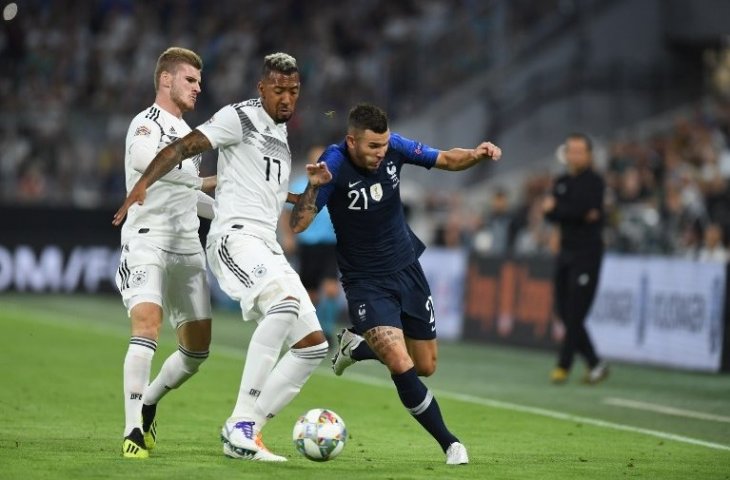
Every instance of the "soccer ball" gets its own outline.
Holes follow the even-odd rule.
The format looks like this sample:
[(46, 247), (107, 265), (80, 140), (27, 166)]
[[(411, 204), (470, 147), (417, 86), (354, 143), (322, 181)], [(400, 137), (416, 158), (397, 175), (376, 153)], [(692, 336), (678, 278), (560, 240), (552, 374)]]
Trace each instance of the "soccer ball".
[(311, 460), (321, 462), (331, 460), (340, 454), (344, 447), (347, 437), (346, 427), (341, 417), (331, 410), (321, 408), (309, 410), (296, 421), (293, 431), (293, 440), (296, 448), (302, 455)]

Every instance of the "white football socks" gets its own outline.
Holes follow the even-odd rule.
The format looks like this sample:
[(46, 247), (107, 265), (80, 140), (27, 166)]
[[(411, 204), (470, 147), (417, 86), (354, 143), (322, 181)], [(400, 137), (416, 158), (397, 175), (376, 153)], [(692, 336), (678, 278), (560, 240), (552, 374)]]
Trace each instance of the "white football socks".
[(254, 405), (261, 392), (279, 357), (283, 343), (287, 336), (293, 322), (297, 320), (299, 312), (299, 302), (289, 298), (271, 307), (264, 318), (260, 321), (250, 341), (243, 370), (241, 383), (236, 404), (231, 415), (231, 419), (249, 419), (255, 421), (258, 430), (265, 419), (256, 418)]
[(141, 428), (141, 411), (144, 391), (149, 381), (152, 360), (157, 346), (156, 341), (144, 337), (132, 336), (130, 342), (127, 353), (124, 360), (123, 373), (125, 412), (125, 425), (124, 436), (128, 435), (135, 428)]
[(324, 342), (314, 346), (297, 349), (292, 348), (282, 357), (267, 379), (254, 406), (256, 428), (261, 429), (266, 422), (277, 414), (299, 393), (303, 385), (326, 356), (328, 351), (328, 343)]
[(181, 346), (178, 346), (178, 350), (172, 353), (165, 361), (159, 373), (149, 386), (144, 390), (144, 404), (149, 405), (157, 404), (170, 390), (175, 389), (184, 383), (198, 371), (200, 365), (208, 358), (209, 352), (193, 352), (188, 350)]

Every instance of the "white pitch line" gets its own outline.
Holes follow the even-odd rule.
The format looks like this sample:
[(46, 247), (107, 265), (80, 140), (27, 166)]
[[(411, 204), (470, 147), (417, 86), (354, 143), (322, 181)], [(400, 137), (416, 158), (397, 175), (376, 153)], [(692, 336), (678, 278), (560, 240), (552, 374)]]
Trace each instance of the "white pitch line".
[(604, 398), (603, 403), (609, 405), (637, 409), (670, 415), (726, 423), (730, 423), (730, 417), (689, 410), (681, 409), (663, 405), (620, 398)]
[[(587, 424), (610, 429), (643, 434), (656, 437), (718, 450), (730, 451), (730, 446), (692, 438), (670, 433), (615, 423), (587, 417), (582, 417), (555, 411), (508, 402), (438, 390), (434, 392), (440, 397), (461, 401), (478, 405), (531, 414), (567, 421)], [(341, 379), (348, 381), (385, 388), (392, 388), (392, 382), (365, 375), (350, 372)], [(228, 346), (215, 345), (213, 350), (218, 354), (242, 361), (245, 356), (245, 349), (239, 349)], [(94, 330), (94, 333), (117, 336), (124, 329), (104, 326)], [(62, 324), (68, 326), (73, 325), (74, 328), (88, 329), (88, 324), (73, 320)], [(327, 369), (321, 368), (315, 371), (317, 375), (330, 377), (334, 375)], [(48, 321), (40, 320), (35, 323), (46, 323), (55, 327), (62, 326), (56, 321)]]
[[(700, 446), (717, 450), (730, 451), (730, 446), (666, 432), (616, 423), (588, 417), (584, 417), (556, 411), (509, 402), (438, 390), (433, 391), (438, 397), (447, 398), (483, 406), (537, 415), (550, 418), (567, 421), (591, 425), (604, 428), (642, 434), (673, 441)], [(364, 375), (349, 373), (341, 378), (358, 383), (382, 387), (392, 388), (392, 383)]]

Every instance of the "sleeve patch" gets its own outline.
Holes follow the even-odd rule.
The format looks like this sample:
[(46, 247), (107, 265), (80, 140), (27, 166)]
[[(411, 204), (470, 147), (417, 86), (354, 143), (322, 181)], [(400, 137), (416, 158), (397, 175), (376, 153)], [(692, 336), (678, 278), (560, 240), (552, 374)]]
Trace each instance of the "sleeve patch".
[(135, 131), (134, 136), (148, 136), (151, 134), (151, 130), (146, 126), (144, 125), (140, 125)]

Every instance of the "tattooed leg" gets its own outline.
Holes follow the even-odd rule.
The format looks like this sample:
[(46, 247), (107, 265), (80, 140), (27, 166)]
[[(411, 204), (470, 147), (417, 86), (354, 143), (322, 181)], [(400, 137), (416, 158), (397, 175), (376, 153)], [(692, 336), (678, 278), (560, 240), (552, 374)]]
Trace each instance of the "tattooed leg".
[(364, 333), (364, 337), (370, 346), (388, 367), (399, 397), (403, 405), (409, 412), (439, 444), (444, 452), (456, 449), (463, 453), (453, 460), (454, 452), (447, 456), (447, 463), (467, 463), (468, 459), (465, 448), (460, 444), (456, 447), (451, 446), (460, 441), (447, 428), (443, 420), (439, 406), (433, 394), (418, 376), (408, 352), (402, 331), (398, 328), (381, 326), (373, 328)]
[(378, 357), (388, 368), (392, 374), (399, 374), (411, 369), (414, 365), (412, 360), (408, 353), (405, 342), (402, 330), (394, 327), (384, 326), (379, 326), (366, 331), (363, 336), (368, 344)]

